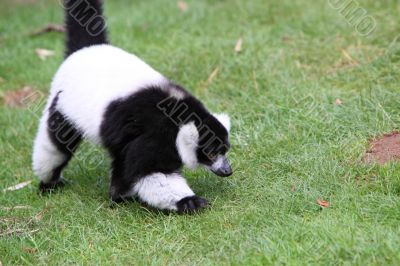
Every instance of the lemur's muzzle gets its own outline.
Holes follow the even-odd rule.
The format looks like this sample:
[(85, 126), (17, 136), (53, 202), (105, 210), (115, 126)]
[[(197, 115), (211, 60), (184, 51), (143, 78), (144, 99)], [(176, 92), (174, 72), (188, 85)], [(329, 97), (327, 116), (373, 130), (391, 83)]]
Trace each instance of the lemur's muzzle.
[(215, 174), (222, 177), (226, 177), (232, 175), (232, 169), (230, 164), (228, 160), (225, 156), (219, 155), (216, 161), (211, 165), (210, 170)]

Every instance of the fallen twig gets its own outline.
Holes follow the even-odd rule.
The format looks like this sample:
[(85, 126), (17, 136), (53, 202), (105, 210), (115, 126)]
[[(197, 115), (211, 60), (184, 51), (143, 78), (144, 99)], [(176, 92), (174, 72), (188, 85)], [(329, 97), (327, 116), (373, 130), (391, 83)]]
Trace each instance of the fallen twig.
[(207, 80), (209, 84), (213, 81), (214, 78), (218, 75), (219, 71), (219, 67), (218, 67), (216, 68), (215, 68), (213, 72), (212, 72), (208, 78), (208, 80)]
[(22, 205), (16, 205), (18, 206), (8, 207), (0, 207), (0, 209), (4, 211), (8, 211), (16, 209), (32, 209), (32, 206)]
[(32, 183), (32, 180), (28, 180), (28, 181), (23, 182), (13, 186), (7, 188), (2, 191), (4, 192), (9, 191), (13, 191), (21, 189), (25, 187), (31, 183)]
[(0, 237), (11, 235), (18, 235), (26, 233), (34, 233), (38, 231), (39, 231), (39, 229), (35, 229), (30, 231), (27, 231), (21, 228), (16, 228), (18, 229), (13, 229), (5, 231), (0, 233)]
[(46, 26), (31, 33), (29, 36), (37, 36), (45, 33), (52, 32), (58, 32), (62, 33), (65, 32), (65, 28), (64, 25), (59, 24), (55, 24), (51, 23)]
[(240, 53), (242, 50), (242, 42), (243, 42), (242, 38), (239, 38), (235, 46), (235, 49), (234, 49), (236, 53)]

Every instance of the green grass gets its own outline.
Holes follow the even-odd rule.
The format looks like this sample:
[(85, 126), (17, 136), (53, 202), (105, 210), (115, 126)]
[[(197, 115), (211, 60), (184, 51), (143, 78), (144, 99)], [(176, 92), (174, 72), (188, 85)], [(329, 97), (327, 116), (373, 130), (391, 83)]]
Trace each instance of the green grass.
[[(214, 111), (225, 111), (231, 114), (233, 124), (231, 140), (233, 146), (230, 156), (235, 172), (231, 178), (219, 178), (202, 170), (184, 172), (194, 191), (212, 201), (212, 207), (200, 214), (191, 216), (168, 215), (149, 210), (134, 202), (111, 207), (107, 195), (109, 161), (73, 160), (64, 174), (72, 183), (61, 192), (46, 196), (37, 195), (37, 181), (31, 170), (31, 148), (40, 113), (28, 108), (11, 108), (0, 105), (0, 232), (16, 231), (20, 232), (0, 237), (0, 261), (5, 265), (38, 264), (127, 265), (202, 264), (264, 265), (269, 264), (314, 265), (400, 265), (400, 164), (393, 162), (384, 166), (360, 164), (361, 159), (371, 137), (400, 128), (400, 67), (399, 18), (400, 4), (396, 1), (358, 1), (377, 22), (377, 29), (367, 37), (361, 37), (339, 12), (331, 8), (326, 1), (289, 0), (273, 1), (258, 0), (188, 1), (189, 9), (185, 14), (177, 8), (176, 1), (122, 1), (105, 1), (112, 43), (135, 53), (167, 76), (185, 86)], [(51, 22), (62, 23), (63, 13), (56, 1), (20, 1), (2, 0), (0, 4), (0, 75), (4, 80), (0, 85), (0, 94), (29, 85), (46, 94), (52, 77), (63, 58), (63, 36), (57, 32), (29, 38), (29, 33)], [(35, 55), (35, 47), (56, 50), (56, 55), (43, 62)], [(36, 181), (21, 190), (4, 192), (4, 188), (31, 179)], [(243, 37), (243, 51), (237, 55), (233, 50), (238, 37)], [(332, 203), (328, 209), (321, 209), (316, 202), (319, 197)], [(6, 210), (14, 205), (29, 205), (29, 210)], [(206, 80), (217, 67), (220, 73), (209, 84)], [(360, 65), (352, 65), (341, 50), (346, 51)], [(86, 142), (82, 152), (89, 152), (94, 148)], [(334, 105), (337, 98), (343, 101), (343, 105)]]

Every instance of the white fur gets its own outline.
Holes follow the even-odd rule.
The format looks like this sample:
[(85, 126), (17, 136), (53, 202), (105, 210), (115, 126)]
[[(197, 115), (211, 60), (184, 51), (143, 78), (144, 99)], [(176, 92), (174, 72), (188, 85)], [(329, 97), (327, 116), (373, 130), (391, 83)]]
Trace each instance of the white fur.
[(168, 80), (136, 56), (110, 45), (95, 45), (79, 50), (66, 59), (57, 72), (52, 83), (51, 92), (54, 96), (57, 92), (62, 91), (59, 96), (57, 107), (84, 135), (96, 143), (100, 143), (99, 131), (104, 113), (107, 107), (112, 101), (123, 98), (148, 86), (154, 85), (163, 86)]
[(175, 98), (179, 100), (180, 100), (184, 99), (186, 95), (185, 94), (184, 92), (179, 90), (175, 88), (168, 88), (167, 94), (168, 92), (170, 96)]
[(220, 155), (216, 158), (218, 159), (211, 165), (210, 169), (212, 170), (216, 170), (222, 167), (224, 163), (224, 158), (225, 160), (224, 156)]
[(47, 126), (48, 112), (47, 107), (40, 121), (39, 129), (34, 144), (33, 154), (32, 161), (33, 169), (36, 175), (45, 183), (47, 183), (51, 181), (53, 170), (60, 165), (66, 160), (66, 156), (58, 150), (49, 137)]
[(176, 203), (185, 197), (194, 196), (194, 192), (190, 188), (183, 177), (178, 174), (170, 174), (157, 173), (150, 175), (143, 178), (134, 186), (130, 193), (125, 196), (130, 196), (137, 195), (142, 200), (148, 204), (154, 207), (161, 209), (173, 210), (177, 210)]
[(231, 124), (230, 119), (228, 115), (224, 113), (220, 113), (222, 114), (213, 114), (216, 119), (225, 127), (228, 132), (230, 132), (231, 126)]
[(187, 168), (193, 169), (197, 167), (198, 163), (196, 151), (198, 146), (199, 134), (194, 122), (190, 122), (190, 123), (183, 125), (180, 129), (178, 133), (176, 141), (176, 145), (177, 149), (182, 161)]

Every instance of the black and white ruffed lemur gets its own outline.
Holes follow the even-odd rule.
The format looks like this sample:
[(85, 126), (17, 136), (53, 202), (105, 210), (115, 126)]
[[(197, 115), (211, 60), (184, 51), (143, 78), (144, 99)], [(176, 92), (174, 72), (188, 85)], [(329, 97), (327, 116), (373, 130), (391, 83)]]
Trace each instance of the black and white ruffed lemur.
[(230, 120), (226, 114), (215, 115), (209, 112), (202, 103), (182, 87), (169, 80), (136, 56), (108, 43), (104, 18), (102, 14), (102, 0), (65, 0), (64, 5), (66, 16), (67, 47), (66, 58), (54, 76), (48, 101), (42, 116), (33, 149), (33, 168), (35, 173), (41, 180), (39, 188), (43, 191), (55, 188), (64, 183), (61, 173), (84, 137), (106, 148), (112, 160), (111, 180), (109, 193), (112, 200), (119, 201), (132, 197), (136, 197), (143, 202), (158, 209), (173, 210), (183, 213), (196, 211), (207, 206), (208, 201), (194, 193), (180, 172), (183, 165), (193, 169), (199, 165), (204, 166), (219, 176), (228, 176), (233, 173), (226, 156), (230, 146), (229, 142)]

